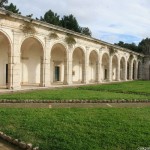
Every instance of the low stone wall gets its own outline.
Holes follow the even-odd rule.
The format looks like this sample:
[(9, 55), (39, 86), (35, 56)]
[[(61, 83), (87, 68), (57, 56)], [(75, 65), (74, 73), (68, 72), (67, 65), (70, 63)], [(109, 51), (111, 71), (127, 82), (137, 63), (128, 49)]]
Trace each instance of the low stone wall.
[(0, 138), (3, 139), (3, 140), (8, 142), (14, 145), (15, 145), (20, 148), (26, 150), (39, 150), (39, 147), (32, 147), (34, 146), (30, 143), (28, 143), (28, 144), (23, 141), (18, 140), (20, 139), (15, 139), (10, 136), (9, 136), (2, 132), (0, 132)]
[(140, 102), (145, 103), (149, 103), (150, 101), (149, 99), (145, 100), (135, 100), (137, 99), (131, 100), (123, 100), (125, 99), (119, 100), (7, 100), (3, 99), (5, 100), (0, 100), (0, 103), (142, 103)]

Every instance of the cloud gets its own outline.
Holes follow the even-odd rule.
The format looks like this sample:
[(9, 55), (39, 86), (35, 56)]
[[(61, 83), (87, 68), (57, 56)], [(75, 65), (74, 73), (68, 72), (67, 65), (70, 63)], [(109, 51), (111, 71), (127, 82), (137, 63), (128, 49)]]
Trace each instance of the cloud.
[(62, 1), (58, 0), (52, 1), (54, 0), (46, 0), (42, 1), (36, 0), (22, 0), (18, 2), (18, 0), (9, 0), (9, 2), (16, 4), (18, 8), (19, 8), (23, 15), (32, 14), (37, 17), (42, 16), (46, 11), (50, 9), (59, 14), (60, 16), (72, 14), (76, 17), (80, 25), (89, 27), (92, 31), (94, 37), (111, 43), (116, 42), (122, 40), (130, 42), (130, 43), (135, 41), (137, 43), (142, 39), (148, 37), (150, 34), (150, 29), (149, 31), (150, 25), (150, 4), (149, 0), (114, 0), (94, 0), (90, 1), (84, 0), (64, 0)]

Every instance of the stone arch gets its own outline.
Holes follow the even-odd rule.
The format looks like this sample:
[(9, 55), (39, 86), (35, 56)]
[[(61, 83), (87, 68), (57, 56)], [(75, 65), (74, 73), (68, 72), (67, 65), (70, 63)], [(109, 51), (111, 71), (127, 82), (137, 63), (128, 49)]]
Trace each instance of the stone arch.
[(52, 47), (50, 52), (51, 60), (50, 59), (51, 68), (50, 73), (51, 71), (51, 83), (58, 84), (66, 84), (67, 80), (67, 76), (66, 78), (67, 72), (67, 50), (65, 46), (63, 45), (61, 44), (63, 43), (55, 43)]
[(123, 56), (120, 60), (120, 80), (125, 80), (125, 76), (126, 78), (125, 73), (125, 62), (126, 64), (125, 59)]
[(101, 68), (102, 76), (102, 80), (108, 80), (109, 74), (109, 60), (110, 58), (108, 53), (104, 53), (102, 56), (102, 64), (101, 62), (102, 66), (102, 70)]
[(113, 55), (112, 60), (112, 80), (115, 80), (113, 81), (117, 80), (117, 77), (118, 73), (117, 75), (118, 71), (118, 57), (115, 55)]
[(88, 70), (89, 70), (88, 73), (89, 71), (88, 76), (89, 82), (94, 82), (98, 81), (98, 55), (97, 51), (94, 50), (90, 52), (89, 57), (89, 61)]
[(43, 45), (41, 43), (37, 38), (33, 37), (30, 36), (23, 40), (23, 41), (21, 45), (21, 84), (24, 85), (35, 85), (42, 86), (43, 82), (43, 66), (44, 52)]
[(50, 51), (50, 55), (52, 50), (52, 49), (55, 45), (59, 44), (63, 46), (67, 53), (67, 51), (68, 47), (65, 42), (56, 40), (57, 41), (55, 41), (51, 44)]
[(85, 64), (85, 55), (84, 50), (79, 47), (76, 47), (73, 52), (72, 55), (72, 79), (74, 83), (83, 83), (84, 81)]
[(75, 46), (72, 53), (77, 49), (83, 50), (82, 51), (85, 56), (86, 53), (86, 51), (85, 47), (81, 46), (82, 45), (78, 45), (76, 46)]
[(10, 67), (11, 61), (11, 54), (12, 46), (11, 41), (9, 37), (5, 32), (0, 30), (0, 75), (1, 73), (0, 82), (0, 87), (3, 88), (10, 88), (11, 76), (11, 65)]
[(34, 39), (41, 45), (42, 49), (43, 57), (44, 55), (44, 47), (45, 47), (43, 43), (40, 38), (37, 37), (37, 36), (31, 35), (27, 35), (29, 36), (25, 36), (21, 41), (21, 42), (20, 46), (21, 44), (20, 49), (21, 51), (22, 45), (24, 42), (25, 41), (28, 39)]

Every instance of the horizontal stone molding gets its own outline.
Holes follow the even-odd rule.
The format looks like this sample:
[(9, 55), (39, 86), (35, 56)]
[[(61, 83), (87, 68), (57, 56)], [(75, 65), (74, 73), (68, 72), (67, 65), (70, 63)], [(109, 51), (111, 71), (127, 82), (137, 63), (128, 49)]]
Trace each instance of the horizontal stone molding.
[(150, 103), (150, 99), (144, 100), (135, 100), (137, 99), (127, 100), (123, 99), (119, 100), (8, 100), (2, 99), (4, 100), (0, 100), (0, 103)]

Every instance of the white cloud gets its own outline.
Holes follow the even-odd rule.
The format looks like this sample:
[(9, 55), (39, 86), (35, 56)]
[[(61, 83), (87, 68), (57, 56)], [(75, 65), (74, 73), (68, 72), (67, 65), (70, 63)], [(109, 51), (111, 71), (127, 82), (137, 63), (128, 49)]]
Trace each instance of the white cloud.
[[(135, 38), (140, 40), (140, 39), (148, 37), (150, 34), (150, 8), (150, 4), (149, 0), (94, 0), (90, 1), (84, 0), (62, 0), (64, 1), (56, 0), (46, 0), (42, 1), (34, 0), (20, 0), (22, 1), (14, 0), (9, 0), (9, 2), (11, 2), (17, 5), (21, 12), (25, 15), (33, 13), (35, 17), (39, 17), (43, 15), (46, 11), (50, 9), (59, 14), (60, 16), (72, 14), (76, 17), (79, 22), (80, 25), (89, 27), (92, 31), (93, 32), (93, 36), (97, 38), (105, 38), (101, 40), (105, 40), (109, 42), (116, 42), (120, 40), (125, 40), (131, 42), (132, 42), (136, 39), (131, 37), (137, 37)], [(126, 39), (129, 35), (130, 38), (126, 40)], [(105, 35), (107, 32), (107, 36)]]

